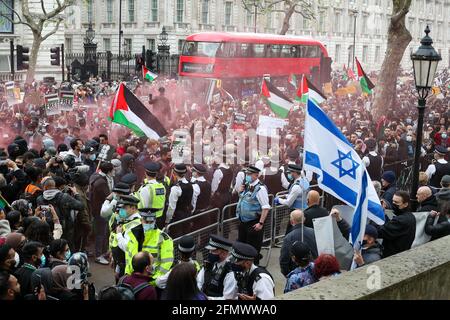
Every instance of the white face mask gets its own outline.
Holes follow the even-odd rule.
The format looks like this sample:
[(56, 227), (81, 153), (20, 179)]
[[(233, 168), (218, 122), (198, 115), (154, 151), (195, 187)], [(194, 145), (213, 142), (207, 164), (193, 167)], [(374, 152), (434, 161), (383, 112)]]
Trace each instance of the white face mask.
[(407, 136), (406, 139), (407, 142), (411, 142), (412, 140), (412, 136)]
[(15, 264), (15, 268), (17, 268), (19, 266), (20, 262), (20, 257), (18, 253), (16, 251), (15, 254), (15, 258), (14, 256)]

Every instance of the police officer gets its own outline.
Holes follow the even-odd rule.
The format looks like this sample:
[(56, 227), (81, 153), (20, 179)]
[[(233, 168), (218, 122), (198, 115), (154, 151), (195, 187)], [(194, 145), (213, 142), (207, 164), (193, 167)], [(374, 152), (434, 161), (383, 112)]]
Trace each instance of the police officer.
[(264, 164), (264, 168), (261, 177), (268, 190), (269, 194), (275, 195), (280, 192), (284, 189), (288, 189), (290, 184), (282, 170), (276, 163), (271, 161), (270, 157), (266, 156), (262, 158)]
[(192, 168), (192, 174), (191, 183), (199, 187), (199, 194), (196, 202), (196, 206), (195, 213), (199, 213), (206, 210), (210, 208), (211, 190), (211, 184), (206, 180), (204, 176), (207, 172), (207, 168), (201, 164), (194, 164)]
[(137, 208), (139, 201), (138, 199), (130, 195), (122, 195), (117, 203), (117, 210), (111, 217), (109, 221), (110, 231), (109, 245), (115, 266), (116, 276), (116, 280), (123, 276), (125, 271), (125, 253), (119, 248), (118, 239), (116, 232), (118, 226), (121, 227), (122, 232), (126, 232), (131, 229), (141, 224), (141, 217)]
[(133, 173), (128, 173), (121, 177), (120, 182), (125, 183), (130, 186), (130, 193), (133, 193), (137, 190), (135, 190), (138, 179), (137, 175)]
[(440, 183), (443, 176), (450, 173), (450, 163), (444, 159), (447, 153), (447, 149), (443, 146), (437, 145), (435, 148), (434, 157), (436, 161), (434, 163), (429, 165), (425, 173), (426, 173), (430, 180), (430, 185), (436, 188), (440, 188)]
[[(172, 187), (170, 192), (169, 201), (166, 217), (166, 224), (184, 219), (190, 217), (195, 210), (195, 206), (198, 195), (198, 189), (194, 188), (193, 186), (185, 177), (187, 169), (185, 164), (176, 164), (173, 171), (176, 182)], [(188, 224), (173, 226), (169, 232), (175, 238), (182, 235), (190, 233), (190, 227)]]
[[(213, 177), (211, 185), (211, 192), (212, 198), (211, 203), (212, 207), (222, 210), (225, 205), (229, 204), (231, 199), (231, 195), (230, 190), (233, 178), (233, 171), (224, 159), (227, 157), (226, 150), (223, 150), (223, 154), (216, 157), (224, 160), (219, 164), (218, 168), (214, 172)], [(227, 148), (230, 153), (231, 148), (227, 144)]]
[[(183, 263), (190, 263), (194, 265), (196, 269), (197, 273), (201, 270), (201, 266), (198, 261), (194, 260), (192, 257), (195, 252), (196, 248), (195, 241), (192, 235), (187, 235), (182, 237), (179, 241), (178, 246), (178, 251), (180, 256), (180, 260), (175, 259), (172, 268), (178, 264)], [(169, 275), (170, 275), (170, 271), (164, 275), (160, 276), (156, 281), (157, 287), (161, 289), (165, 289)]]
[(156, 223), (156, 214), (157, 209), (151, 208), (143, 208), (139, 210), (141, 217), (141, 224), (129, 230), (124, 234), (121, 226), (118, 226), (117, 230), (118, 245), (125, 253), (126, 263), (125, 274), (132, 274), (133, 270), (132, 263), (132, 259), (135, 254), (139, 252), (144, 251), (151, 253), (154, 258), (154, 262), (151, 285), (156, 285), (156, 279), (165, 274), (169, 271), (174, 261), (173, 242), (169, 235), (157, 228)]
[(107, 220), (109, 220), (116, 210), (117, 204), (121, 196), (125, 195), (129, 195), (131, 190), (127, 184), (122, 183), (118, 182), (120, 183), (115, 184), (111, 194), (106, 198), (102, 205), (100, 213), (103, 218)]
[[(258, 179), (260, 171), (259, 169), (253, 166), (249, 166), (246, 171), (246, 184), (241, 187), (241, 192), (239, 196), (239, 201), (237, 205), (236, 213), (240, 220), (238, 241), (248, 243), (252, 245), (259, 252), (261, 248), (263, 240), (263, 227), (267, 217), (270, 207), (267, 188)], [(255, 260), (256, 264), (259, 260), (259, 256)]]
[(232, 249), (231, 254), (232, 258), (230, 259), (231, 267), (234, 272), (238, 288), (238, 296), (239, 300), (265, 300), (274, 298), (275, 285), (272, 277), (268, 271), (261, 267), (256, 266), (254, 263), (255, 258), (258, 256), (258, 252), (255, 248), (248, 244), (239, 242), (235, 242)]
[(155, 162), (150, 162), (144, 164), (146, 178), (144, 179), (144, 183), (141, 187), (136, 193), (136, 196), (139, 200), (139, 208), (151, 208), (158, 209), (155, 213), (156, 215), (158, 228), (162, 229), (164, 226), (165, 217), (163, 215), (165, 205), (166, 201), (166, 189), (163, 183), (157, 181), (156, 178), (158, 174), (161, 167), (159, 163)]
[(229, 240), (217, 235), (211, 235), (208, 244), (205, 248), (209, 250), (208, 258), (204, 260), (204, 266), (197, 275), (197, 282), (198, 288), (208, 296), (212, 300), (235, 300), (237, 297), (237, 285), (231, 266), (228, 262), (229, 254), (232, 244)]
[(369, 152), (366, 156), (364, 156), (362, 160), (366, 167), (369, 175), (372, 181), (381, 181), (382, 169), (384, 164), (383, 157), (376, 152), (376, 140), (371, 138), (365, 142)]

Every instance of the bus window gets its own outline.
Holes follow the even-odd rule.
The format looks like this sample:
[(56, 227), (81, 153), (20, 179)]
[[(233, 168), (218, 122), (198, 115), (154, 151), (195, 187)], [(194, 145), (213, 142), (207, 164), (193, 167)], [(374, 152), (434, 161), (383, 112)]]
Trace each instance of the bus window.
[(215, 57), (216, 53), (219, 48), (221, 44), (222, 43), (214, 42), (196, 42), (190, 41), (185, 43), (183, 51), (183, 55), (192, 56), (198, 56)]
[(279, 57), (280, 57), (282, 49), (282, 45), (272, 45), (272, 52), (271, 56), (272, 58)]
[(253, 49), (254, 57), (261, 58), (265, 57), (265, 45), (263, 44), (253, 44)]
[(305, 57), (311, 58), (315, 58), (320, 56), (319, 53), (318, 47), (316, 46), (307, 46), (307, 51)]
[(250, 52), (251, 52), (250, 45), (250, 44), (245, 43), (242, 43), (238, 44), (238, 46), (240, 49), (240, 51), (238, 51), (238, 56), (241, 57), (248, 57)]
[(296, 57), (291, 55), (291, 45), (282, 45), (281, 52), (281, 57), (285, 58), (289, 58)]

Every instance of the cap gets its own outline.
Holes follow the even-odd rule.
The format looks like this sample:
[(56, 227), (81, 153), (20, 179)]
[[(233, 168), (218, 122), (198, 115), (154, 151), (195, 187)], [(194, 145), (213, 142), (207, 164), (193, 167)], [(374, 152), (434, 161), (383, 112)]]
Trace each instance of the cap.
[(365, 234), (375, 239), (379, 238), (378, 237), (378, 232), (376, 228), (372, 225), (368, 224), (367, 226), (366, 224)]
[(208, 243), (206, 247), (205, 245), (205, 249), (210, 250), (218, 249), (222, 249), (228, 251), (230, 251), (232, 246), (232, 242), (227, 239), (217, 235), (211, 235)]
[(187, 235), (185, 236), (184, 236), (179, 240), (178, 249), (181, 252), (186, 253), (190, 253), (194, 251), (195, 251), (195, 241), (192, 235)]
[(444, 147), (440, 145), (436, 145), (438, 146), (435, 146), (435, 152), (441, 155), (446, 155), (447, 153), (447, 148)]
[(207, 171), (207, 169), (205, 165), (201, 164), (194, 164), (192, 168), (192, 170), (197, 172), (201, 174), (205, 174)]
[(121, 182), (115, 184), (113, 190), (111, 191), (125, 194), (129, 194), (131, 191), (129, 185), (125, 183)]
[(298, 165), (294, 164), (289, 164), (288, 167), (288, 171), (299, 173), (303, 172), (302, 171), (302, 167)]
[(161, 167), (161, 164), (157, 162), (149, 162), (144, 164), (145, 171), (151, 174), (156, 174), (160, 171)]
[(384, 180), (388, 182), (389, 183), (393, 183), (396, 179), (395, 173), (392, 171), (387, 171), (383, 173), (382, 178)]
[(156, 212), (161, 210), (162, 209), (154, 208), (142, 208), (138, 210), (142, 218), (156, 218)]
[(133, 185), (137, 183), (137, 179), (138, 179), (137, 175), (133, 173), (126, 173), (120, 180), (120, 182), (127, 184), (128, 186)]
[(112, 159), (111, 162), (115, 168), (120, 167), (122, 164), (120, 160), (118, 159)]
[(187, 172), (187, 168), (185, 164), (176, 164), (174, 168), (174, 172), (176, 172), (178, 174), (186, 174)]
[(243, 260), (254, 260), (258, 255), (258, 251), (252, 246), (248, 244), (236, 241), (233, 246), (232, 248), (231, 255), (238, 259)]
[(261, 170), (258, 168), (254, 166), (249, 166), (246, 168), (246, 172), (249, 173), (260, 173)]
[(139, 202), (139, 199), (135, 198), (134, 196), (128, 195), (123, 195), (122, 197), (121, 195), (119, 202), (118, 200), (118, 204), (125, 205), (132, 205), (137, 206)]
[(450, 175), (444, 175), (441, 179), (441, 183), (442, 185), (446, 185), (450, 184)]
[(305, 243), (300, 241), (297, 241), (293, 243), (291, 249), (291, 255), (295, 257), (298, 260), (304, 260), (312, 255), (311, 250), (309, 246)]

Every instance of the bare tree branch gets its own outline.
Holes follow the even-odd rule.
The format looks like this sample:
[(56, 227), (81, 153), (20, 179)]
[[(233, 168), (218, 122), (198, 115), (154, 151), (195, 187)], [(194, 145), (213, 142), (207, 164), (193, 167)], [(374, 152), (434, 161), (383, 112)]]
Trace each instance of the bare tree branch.
[(32, 29), (33, 29), (33, 27), (30, 23), (23, 21), (21, 17), (18, 12), (8, 5), (4, 0), (0, 0), (1, 3), (5, 5), (5, 7), (13, 13), (13, 15), (16, 15), (18, 19), (18, 21), (15, 21), (3, 13), (0, 15), (9, 21), (13, 24), (22, 24), (26, 25)]
[(61, 13), (67, 8), (72, 5), (74, 1), (72, 0), (64, 0), (63, 4), (62, 2), (61, 4), (60, 0), (56, 0), (57, 4), (57, 6), (54, 10), (47, 14), (45, 14), (45, 20), (50, 20), (57, 16), (57, 15)]
[(61, 23), (64, 19), (60, 18), (58, 18), (58, 21), (57, 19), (56, 24), (52, 31), (49, 32), (49, 33), (42, 37), (42, 41), (44, 41), (50, 36), (56, 33), (58, 30)]
[(47, 15), (47, 12), (45, 8), (44, 1), (45, 0), (42, 0), (40, 1), (42, 10), (45, 16)]

